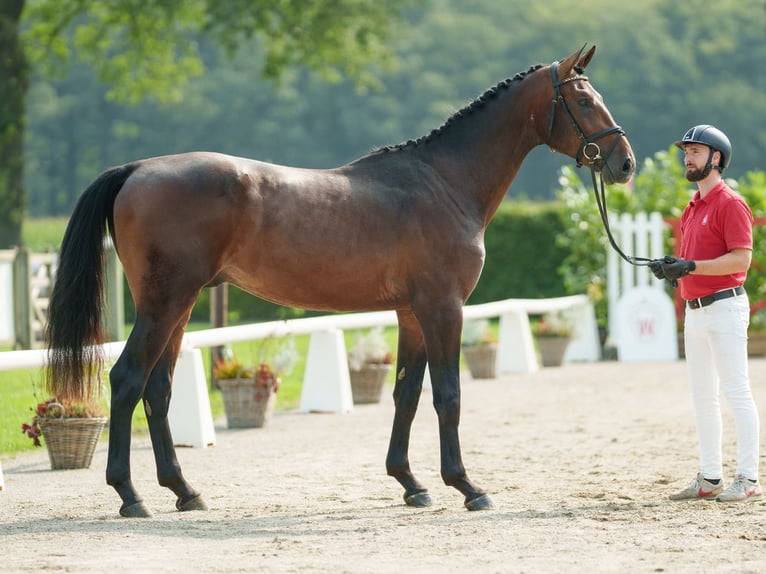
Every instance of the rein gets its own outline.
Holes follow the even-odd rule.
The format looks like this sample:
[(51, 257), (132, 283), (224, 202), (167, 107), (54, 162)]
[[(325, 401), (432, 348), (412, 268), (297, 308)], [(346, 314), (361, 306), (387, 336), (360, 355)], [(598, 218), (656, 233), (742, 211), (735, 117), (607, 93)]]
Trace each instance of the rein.
[[(555, 61), (551, 66), (551, 71), (554, 93), (548, 127), (548, 141), (551, 142), (556, 112), (556, 106), (560, 104), (566, 112), (571, 124), (581, 141), (576, 157), (577, 167), (581, 167), (585, 158), (591, 172), (593, 188), (601, 219), (611, 246), (626, 262), (636, 266), (647, 266), (651, 259), (626, 255), (615, 241), (609, 224), (603, 176), (599, 170), (600, 191), (596, 180), (597, 162), (605, 163), (615, 148), (621, 137), (625, 135), (624, 131), (619, 125), (607, 128), (588, 136), (584, 134), (561, 92), (560, 87), (564, 84), (577, 80), (583, 80), (588, 81), (588, 77), (582, 74), (581, 68), (576, 68), (577, 74), (559, 81), (557, 70), (559, 63)], [(601, 156), (601, 148), (595, 141), (613, 134), (618, 134), (605, 156)]]

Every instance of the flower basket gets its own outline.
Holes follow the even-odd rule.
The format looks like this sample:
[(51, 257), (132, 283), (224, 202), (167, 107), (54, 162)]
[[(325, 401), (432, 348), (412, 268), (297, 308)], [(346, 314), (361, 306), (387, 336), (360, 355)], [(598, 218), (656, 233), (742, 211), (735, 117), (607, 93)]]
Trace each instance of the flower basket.
[(276, 398), (276, 392), (273, 387), (279, 384), (279, 378), (272, 378), (267, 385), (255, 378), (242, 378), (219, 379), (218, 383), (223, 397), (228, 428), (261, 428), (268, 422), (274, 409)]
[(497, 374), (497, 343), (486, 344), (471, 346), (463, 346), (463, 353), (469, 368), (472, 378), (477, 379), (487, 379), (496, 378)]
[(380, 402), (387, 377), (392, 367), (391, 363), (368, 363), (356, 369), (350, 367), (349, 371), (353, 401), (354, 404), (371, 404)]
[(536, 338), (540, 354), (541, 362), (543, 367), (553, 367), (562, 365), (565, 352), (571, 340), (571, 337), (565, 336), (549, 336), (543, 337), (541, 336)]
[(348, 355), (349, 372), (353, 404), (363, 404), (380, 403), (383, 389), (389, 373), (392, 368), (393, 357), (383, 336), (383, 327), (375, 327), (365, 334), (357, 333), (354, 344)]
[(55, 397), (37, 404), (36, 408), (32, 409), (35, 414), (31, 422), (22, 424), (22, 432), (33, 440), (35, 447), (42, 447), (40, 436), (45, 442), (52, 470), (89, 468), (99, 439), (108, 419), (104, 414), (106, 409), (93, 402), (77, 403), (62, 403)]
[(39, 424), (49, 456), (52, 470), (67, 469), (80, 469), (89, 468), (99, 439), (107, 421), (106, 416), (96, 418), (45, 418), (40, 420)]

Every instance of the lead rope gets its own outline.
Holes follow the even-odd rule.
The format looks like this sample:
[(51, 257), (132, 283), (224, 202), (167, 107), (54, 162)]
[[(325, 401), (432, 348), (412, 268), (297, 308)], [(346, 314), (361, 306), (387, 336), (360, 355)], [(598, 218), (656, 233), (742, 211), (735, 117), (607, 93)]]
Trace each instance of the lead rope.
[(652, 260), (648, 258), (633, 256), (627, 256), (621, 249), (616, 242), (611, 231), (608, 216), (604, 186), (603, 176), (599, 172), (599, 177), (601, 185), (599, 195), (599, 190), (596, 179), (596, 170), (591, 167), (592, 182), (595, 196), (603, 226), (604, 226), (609, 241), (613, 249), (628, 263), (635, 266), (647, 266)]

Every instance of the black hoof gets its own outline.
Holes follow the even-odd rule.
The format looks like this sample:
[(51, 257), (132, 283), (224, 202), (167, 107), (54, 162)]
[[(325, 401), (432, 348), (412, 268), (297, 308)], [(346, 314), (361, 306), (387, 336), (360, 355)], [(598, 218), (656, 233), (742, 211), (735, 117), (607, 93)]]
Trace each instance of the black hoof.
[(471, 500), (466, 499), (465, 504), (464, 502), (466, 508), (471, 511), (478, 510), (486, 510), (495, 509), (494, 504), (492, 500), (489, 495), (483, 494)]
[(404, 498), (405, 503), (409, 506), (416, 507), (430, 507), (433, 503), (429, 493), (426, 491), (421, 491), (410, 494), (405, 493)]
[(152, 516), (151, 512), (147, 508), (142, 501), (140, 501), (130, 505), (121, 507), (119, 512), (121, 516), (131, 518), (151, 518)]
[(184, 502), (180, 497), (176, 502), (176, 506), (177, 510), (181, 511), (204, 510), (208, 510), (208, 509), (200, 494)]

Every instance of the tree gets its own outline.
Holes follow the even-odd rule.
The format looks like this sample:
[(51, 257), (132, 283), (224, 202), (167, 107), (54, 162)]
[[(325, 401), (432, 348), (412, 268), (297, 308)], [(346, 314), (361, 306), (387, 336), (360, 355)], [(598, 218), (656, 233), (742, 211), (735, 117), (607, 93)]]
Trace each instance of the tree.
[(0, 248), (20, 244), (20, 235), (23, 212), (23, 154), (24, 98), (27, 88), (27, 65), (19, 40), (19, 23), (25, 0), (0, 0)]
[[(276, 79), (289, 67), (301, 65), (320, 71), (328, 78), (353, 77), (363, 86), (376, 82), (375, 70), (368, 67), (372, 62), (384, 67), (393, 61), (384, 41), (408, 0), (278, 0), (162, 0), (113, 0), (93, 3), (74, 0), (0, 0), (0, 84), (3, 96), (0, 105), (0, 247), (21, 244), (21, 221), (24, 213), (23, 160), (24, 101), (27, 88), (28, 64), (42, 73), (52, 74), (74, 55), (92, 66), (99, 78), (111, 86), (106, 98), (133, 103), (150, 95), (161, 101), (177, 101), (182, 98), (184, 82), (205, 71), (199, 47), (208, 38), (233, 52), (245, 38), (257, 38), (265, 76)], [(23, 40), (18, 36), (22, 22), (26, 30)]]

